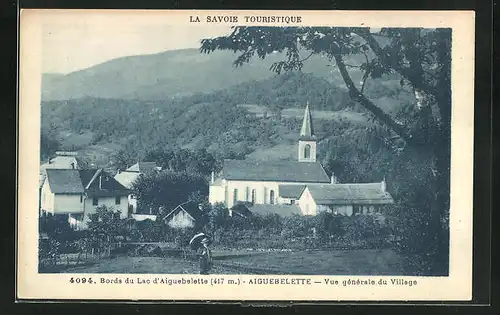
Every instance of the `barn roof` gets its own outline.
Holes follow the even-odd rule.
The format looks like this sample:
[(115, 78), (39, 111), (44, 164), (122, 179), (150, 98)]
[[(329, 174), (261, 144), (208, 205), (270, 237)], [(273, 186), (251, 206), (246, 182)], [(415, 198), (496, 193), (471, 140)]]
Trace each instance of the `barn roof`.
[(300, 196), (303, 190), (305, 189), (306, 185), (288, 184), (282, 184), (284, 185), (279, 185), (279, 196), (283, 198), (291, 198), (298, 199)]
[(238, 203), (234, 205), (231, 209), (233, 212), (238, 214), (244, 217), (251, 215), (251, 211), (248, 209), (252, 206), (251, 202), (238, 202)]
[(393, 199), (391, 195), (382, 188), (383, 183), (358, 183), (356, 184), (339, 184), (317, 185), (313, 185), (307, 186), (307, 189), (310, 193), (316, 204), (331, 205), (337, 205), (360, 204), (366, 205), (373, 204), (388, 204), (393, 203)]
[(296, 205), (281, 205), (261, 204), (256, 204), (248, 208), (252, 214), (258, 214), (262, 215), (271, 214), (277, 214), (283, 217), (291, 216), (297, 214), (302, 214), (300, 208)]
[(222, 173), (222, 178), (229, 180), (265, 181), (296, 182), (302, 182), (306, 183), (311, 182), (327, 183), (331, 181), (320, 163), (316, 162), (281, 161), (264, 161), (242, 160), (225, 160)]
[(192, 202), (193, 201), (188, 201), (181, 204), (176, 207), (162, 219), (166, 220), (168, 217), (180, 211), (183, 211), (190, 215), (194, 220), (197, 220), (202, 217), (202, 212), (199, 208), (198, 203)]
[(46, 174), (48, 182), (50, 189), (53, 193), (64, 194), (80, 194), (85, 192), (84, 187), (80, 179), (79, 172), (73, 169), (47, 169)]

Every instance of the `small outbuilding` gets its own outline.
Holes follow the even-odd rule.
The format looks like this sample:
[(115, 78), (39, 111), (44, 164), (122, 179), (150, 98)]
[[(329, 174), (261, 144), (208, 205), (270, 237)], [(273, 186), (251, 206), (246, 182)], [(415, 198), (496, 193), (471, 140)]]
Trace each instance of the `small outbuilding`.
[(173, 228), (192, 228), (196, 226), (203, 218), (204, 213), (202, 207), (197, 203), (190, 201), (188, 201), (181, 204), (176, 207), (163, 218), (163, 221), (168, 225)]

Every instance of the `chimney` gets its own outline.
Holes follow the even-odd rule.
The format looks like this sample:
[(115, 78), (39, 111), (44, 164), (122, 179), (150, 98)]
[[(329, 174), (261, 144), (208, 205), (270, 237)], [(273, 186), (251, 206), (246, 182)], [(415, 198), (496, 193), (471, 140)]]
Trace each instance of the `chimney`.
[(99, 175), (99, 190), (102, 190), (102, 177), (103, 176)]
[(381, 190), (384, 192), (386, 192), (386, 182), (385, 177), (384, 175), (383, 181), (381, 183)]
[(70, 168), (75, 169), (75, 165), (72, 161), (71, 166), (72, 167)]
[(212, 171), (211, 176), (211, 183), (213, 184), (215, 181), (215, 176), (214, 171)]
[(337, 184), (337, 179), (333, 173), (331, 176), (331, 184)]

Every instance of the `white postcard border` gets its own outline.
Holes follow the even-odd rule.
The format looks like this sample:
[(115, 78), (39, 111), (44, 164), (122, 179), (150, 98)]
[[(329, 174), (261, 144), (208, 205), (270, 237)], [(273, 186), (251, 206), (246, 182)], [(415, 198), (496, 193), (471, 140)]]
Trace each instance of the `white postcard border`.
[[(175, 300), (286, 300), (307, 301), (314, 300), (337, 301), (424, 300), (428, 301), (445, 300), (470, 300), (472, 296), (472, 222), (474, 95), (474, 12), (470, 11), (252, 11), (203, 11), (185, 10), (173, 11), (49, 10), (23, 10), (21, 14), (20, 31), (19, 164), (18, 172), (17, 297), (22, 299)], [(448, 277), (327, 276), (263, 276), (241, 275), (213, 275), (207, 276), (189, 275), (79, 274), (38, 274), (37, 268), (38, 256), (38, 192), (41, 78), (41, 26), (49, 20), (51, 24), (92, 23), (110, 27), (119, 27), (120, 23), (146, 23), (150, 25), (189, 25), (189, 16), (195, 15), (268, 16), (301, 16), (301, 24), (272, 24), (277, 26), (345, 26), (396, 27), (449, 27), (453, 28), (452, 57), (452, 135), (450, 234), (450, 273)], [(126, 278), (147, 280), (162, 279), (206, 279), (210, 283), (214, 279), (225, 278), (226, 285), (181, 284), (177, 285), (159, 284), (124, 284)], [(339, 285), (314, 284), (308, 285), (289, 284), (249, 285), (250, 279), (270, 279), (286, 279), (305, 278), (322, 282), (326, 278), (339, 281)], [(342, 285), (344, 280), (388, 280), (398, 278), (418, 282), (414, 286)], [(122, 284), (72, 284), (68, 281), (73, 277), (90, 277), (99, 282), (101, 278), (111, 279), (122, 278)], [(241, 17), (237, 25), (260, 25), (257, 23), (245, 23)], [(240, 281), (240, 285), (226, 283), (230, 280)], [(201, 24), (207, 23), (202, 19)]]

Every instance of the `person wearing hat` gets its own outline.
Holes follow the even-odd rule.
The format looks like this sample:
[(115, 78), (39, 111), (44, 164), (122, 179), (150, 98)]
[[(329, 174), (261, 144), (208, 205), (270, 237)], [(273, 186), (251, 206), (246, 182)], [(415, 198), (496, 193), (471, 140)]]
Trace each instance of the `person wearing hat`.
[(201, 232), (196, 234), (191, 240), (190, 243), (192, 249), (198, 252), (200, 256), (199, 260), (200, 264), (200, 274), (208, 275), (210, 270), (212, 266), (212, 254), (209, 246), (211, 243), (211, 238), (204, 233)]

